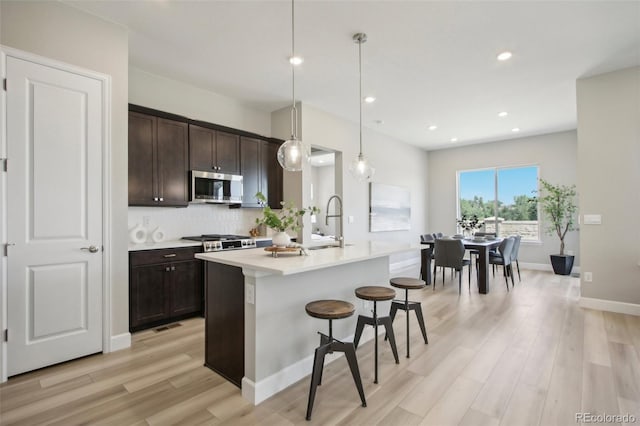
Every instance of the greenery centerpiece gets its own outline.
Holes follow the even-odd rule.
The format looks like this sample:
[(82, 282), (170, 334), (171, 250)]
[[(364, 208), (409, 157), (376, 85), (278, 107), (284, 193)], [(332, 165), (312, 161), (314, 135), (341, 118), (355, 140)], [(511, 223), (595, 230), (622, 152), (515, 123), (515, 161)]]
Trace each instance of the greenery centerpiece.
[(263, 216), (256, 219), (256, 225), (264, 225), (275, 231), (272, 240), (274, 245), (281, 246), (285, 246), (290, 243), (290, 238), (286, 230), (297, 231), (301, 228), (301, 222), (300, 220), (305, 213), (315, 214), (321, 212), (316, 206), (310, 206), (306, 208), (299, 209), (291, 201), (287, 202), (281, 202), (282, 208), (279, 212), (273, 210), (267, 203), (266, 197), (259, 191), (255, 196), (263, 205)]
[(456, 220), (458, 225), (462, 230), (466, 234), (471, 233), (471, 234), (480, 229), (484, 225), (484, 221), (478, 219), (477, 215), (468, 216), (464, 213), (461, 218)]
[[(577, 194), (575, 185), (570, 186), (566, 185), (553, 184), (543, 179), (539, 179), (541, 187), (539, 195), (536, 199), (539, 204), (541, 210), (548, 221), (545, 231), (548, 235), (557, 235), (560, 241), (560, 251), (559, 255), (551, 255), (552, 264), (556, 273), (566, 275), (570, 273), (573, 263), (573, 256), (565, 255), (565, 238), (568, 232), (576, 230)], [(560, 261), (564, 263), (564, 268), (560, 270), (556, 270), (556, 263), (554, 263), (554, 256), (561, 257)]]

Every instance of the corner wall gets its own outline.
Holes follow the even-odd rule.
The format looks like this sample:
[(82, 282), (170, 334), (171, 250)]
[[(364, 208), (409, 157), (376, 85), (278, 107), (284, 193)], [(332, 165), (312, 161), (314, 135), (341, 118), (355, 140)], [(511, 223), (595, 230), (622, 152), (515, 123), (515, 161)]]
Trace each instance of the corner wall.
[(585, 298), (600, 301), (589, 306), (607, 310), (618, 310), (626, 304), (636, 304), (631, 313), (640, 314), (640, 229), (637, 224), (640, 206), (640, 66), (577, 80), (578, 141), (578, 179), (580, 190), (580, 214), (602, 214), (602, 225), (581, 225), (581, 237), (582, 271), (592, 272), (593, 282), (585, 282), (583, 273), (581, 279), (581, 290), (584, 304)]
[[(450, 235), (456, 233), (457, 183), (457, 171), (497, 167), (504, 167), (524, 165), (539, 165), (539, 176), (551, 182), (569, 185), (577, 183), (576, 171), (577, 165), (577, 143), (575, 131), (563, 132), (434, 151), (430, 151), (428, 164), (429, 174), (429, 223), (428, 232), (442, 232)], [(541, 243), (522, 243), (519, 255), (519, 263), (528, 263), (550, 268), (549, 254), (559, 253), (559, 239), (555, 236), (541, 234)], [(565, 241), (566, 249), (574, 252), (575, 258), (574, 268), (581, 265), (579, 246), (579, 232), (569, 232)], [(579, 194), (582, 189), (578, 187)]]

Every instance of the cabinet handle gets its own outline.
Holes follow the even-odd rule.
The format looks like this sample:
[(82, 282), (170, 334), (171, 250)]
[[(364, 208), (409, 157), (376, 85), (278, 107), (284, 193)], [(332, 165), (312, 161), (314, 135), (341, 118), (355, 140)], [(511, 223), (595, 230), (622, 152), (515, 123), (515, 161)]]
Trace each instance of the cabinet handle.
[(171, 271), (170, 270), (170, 267), (166, 267), (165, 270), (167, 272)]
[(156, 201), (158, 201), (158, 197), (154, 197), (153, 200), (154, 201), (158, 202)]
[(167, 254), (162, 257), (169, 258), (175, 257), (177, 256), (174, 252), (174, 254)]
[(159, 200), (161, 202), (165, 201), (164, 200), (163, 197), (160, 197)]
[(171, 266), (171, 271), (175, 271), (175, 266)]

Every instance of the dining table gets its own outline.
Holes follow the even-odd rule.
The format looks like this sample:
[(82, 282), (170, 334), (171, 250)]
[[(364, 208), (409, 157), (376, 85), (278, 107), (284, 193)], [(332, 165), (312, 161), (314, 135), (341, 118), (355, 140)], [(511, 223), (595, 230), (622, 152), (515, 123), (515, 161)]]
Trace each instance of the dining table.
[[(489, 294), (489, 253), (492, 249), (496, 249), (502, 241), (502, 238), (497, 238), (492, 240), (465, 238), (462, 241), (466, 250), (473, 250), (479, 252), (476, 261), (476, 266), (478, 270), (477, 276), (479, 293), (484, 294)], [(421, 250), (421, 279), (430, 285), (433, 280), (431, 266), (432, 255), (435, 247), (435, 239), (428, 241), (422, 241), (421, 244), (427, 246)]]

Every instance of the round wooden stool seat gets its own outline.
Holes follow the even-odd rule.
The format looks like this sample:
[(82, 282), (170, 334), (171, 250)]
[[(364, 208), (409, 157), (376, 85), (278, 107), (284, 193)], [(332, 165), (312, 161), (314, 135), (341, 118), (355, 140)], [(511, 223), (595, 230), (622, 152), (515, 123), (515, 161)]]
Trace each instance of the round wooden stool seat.
[(405, 277), (396, 277), (391, 279), (390, 280), (390, 285), (397, 288), (408, 289), (423, 289), (426, 285), (425, 281), (420, 279)]
[(313, 317), (321, 319), (340, 319), (350, 317), (355, 311), (355, 306), (349, 302), (338, 300), (318, 300), (308, 303), (305, 307), (307, 314)]
[(361, 299), (373, 301), (382, 301), (391, 300), (395, 298), (396, 294), (395, 290), (387, 287), (379, 286), (364, 286), (356, 289), (355, 292), (356, 296)]

